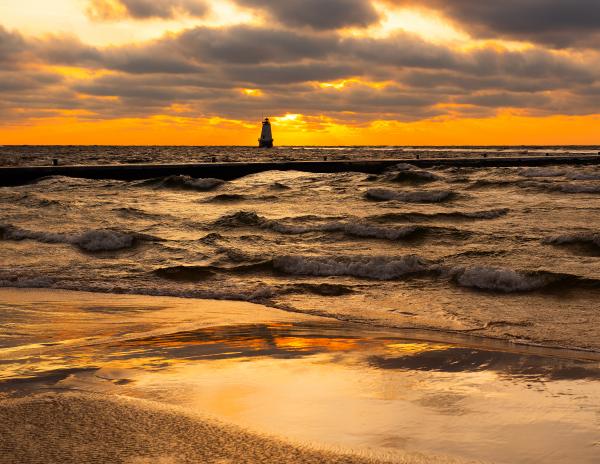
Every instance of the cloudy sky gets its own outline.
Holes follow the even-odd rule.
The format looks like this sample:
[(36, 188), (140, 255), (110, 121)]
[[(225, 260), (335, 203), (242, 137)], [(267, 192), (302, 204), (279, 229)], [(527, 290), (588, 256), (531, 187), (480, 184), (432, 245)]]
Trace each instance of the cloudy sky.
[(276, 144), (600, 144), (600, 0), (131, 0), (0, 0), (0, 144), (255, 144), (262, 115), (273, 116)]

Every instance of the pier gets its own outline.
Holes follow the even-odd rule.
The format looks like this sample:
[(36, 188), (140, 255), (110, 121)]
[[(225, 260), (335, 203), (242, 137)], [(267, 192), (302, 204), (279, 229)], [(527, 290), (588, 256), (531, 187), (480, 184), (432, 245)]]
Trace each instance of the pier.
[(559, 165), (591, 165), (600, 164), (600, 155), (584, 155), (580, 156), (496, 157), (432, 158), (403, 158), (379, 160), (343, 160), (297, 161), (241, 162), (223, 162), (184, 164), (87, 165), (0, 167), (0, 186), (22, 185), (47, 176), (61, 176), (92, 179), (106, 179), (130, 181), (163, 177), (173, 175), (185, 175), (196, 178), (216, 178), (224, 180), (231, 180), (245, 176), (271, 170), (288, 171), (292, 170), (314, 173), (359, 172), (369, 174), (378, 174), (397, 164), (406, 163), (422, 168), (431, 168), (437, 166), (446, 166), (477, 168), (496, 167), (529, 167)]

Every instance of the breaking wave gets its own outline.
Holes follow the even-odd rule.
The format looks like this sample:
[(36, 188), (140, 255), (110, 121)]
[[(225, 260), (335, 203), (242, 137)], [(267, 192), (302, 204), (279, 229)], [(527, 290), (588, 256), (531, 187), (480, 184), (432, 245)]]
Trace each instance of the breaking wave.
[(247, 197), (243, 195), (239, 194), (219, 194), (221, 195), (216, 195), (204, 201), (210, 203), (231, 203), (243, 201), (247, 199)]
[(478, 179), (468, 185), (468, 189), (476, 190), (476, 189), (499, 188), (513, 187), (519, 185), (519, 181), (515, 180), (510, 180), (488, 179)]
[(551, 169), (545, 168), (530, 168), (532, 169), (527, 169), (520, 172), (520, 176), (531, 178), (538, 177), (542, 178), (553, 177), (559, 177), (563, 176), (567, 173), (562, 170)]
[(527, 182), (523, 182), (519, 184), (520, 187), (537, 189), (541, 190), (571, 194), (584, 193), (589, 193), (591, 194), (600, 193), (600, 184), (587, 184), (577, 183), (559, 182), (555, 183), (549, 182), (529, 181)]
[[(282, 221), (267, 219), (253, 212), (242, 211), (222, 217), (215, 222), (215, 226), (232, 228), (239, 227), (256, 227), (271, 230), (282, 234), (297, 235), (315, 232), (336, 233), (342, 233), (350, 237), (371, 238), (389, 240), (398, 240), (412, 238), (430, 232), (443, 234), (447, 233), (454, 236), (463, 237), (470, 235), (469, 232), (438, 227), (429, 227), (414, 225), (410, 225), (395, 227), (384, 227), (362, 222), (348, 222), (332, 221), (320, 223), (304, 224), (289, 223)], [(312, 217), (298, 219), (320, 219)]]
[(450, 191), (437, 190), (421, 191), (398, 191), (380, 188), (368, 189), (365, 195), (367, 199), (378, 201), (389, 201), (394, 200), (413, 203), (437, 203), (449, 200), (455, 197), (457, 193)]
[(592, 173), (579, 172), (575, 173), (572, 173), (567, 176), (568, 179), (573, 180), (580, 180), (585, 181), (600, 180), (600, 173)]
[(468, 268), (456, 268), (451, 271), (452, 279), (460, 286), (493, 291), (499, 291), (507, 293), (518, 292), (524, 292), (541, 289), (547, 286), (552, 280), (550, 276), (545, 274), (529, 273), (520, 272), (510, 269), (480, 266)]
[(556, 246), (567, 247), (579, 254), (596, 257), (596, 256), (600, 256), (600, 232), (581, 232), (579, 233), (575, 233), (550, 237), (543, 240), (543, 243)]
[(134, 247), (139, 241), (150, 240), (157, 240), (157, 238), (148, 235), (105, 229), (92, 230), (79, 233), (62, 233), (33, 231), (12, 226), (13, 225), (0, 225), (0, 239), (17, 241), (26, 240), (32, 240), (44, 243), (52, 243), (70, 244), (76, 246), (85, 251), (91, 252), (110, 251), (115, 251)]
[(427, 171), (415, 170), (404, 170), (399, 172), (386, 175), (384, 179), (389, 181), (398, 183), (415, 184), (422, 184), (434, 182), (442, 179), (437, 175)]
[(138, 185), (148, 186), (152, 186), (156, 188), (163, 188), (183, 190), (208, 191), (217, 188), (226, 182), (222, 180), (213, 178), (194, 178), (184, 175), (173, 175), (162, 178), (139, 182)]
[(347, 276), (380, 280), (390, 280), (400, 278), (407, 275), (431, 271), (431, 263), (418, 255), (410, 255), (398, 257), (366, 256), (338, 256), (324, 257), (293, 255), (276, 257), (273, 261), (274, 269), (285, 274), (311, 276)]
[(430, 220), (489, 220), (499, 218), (507, 215), (511, 211), (507, 208), (477, 211), (457, 211), (433, 213), (422, 213), (418, 212), (400, 213), (391, 213), (371, 216), (367, 219), (377, 222), (417, 221)]
[(558, 188), (561, 192), (568, 193), (600, 193), (600, 185), (596, 184), (563, 184)]
[(591, 244), (596, 246), (600, 248), (600, 232), (582, 232), (578, 233), (556, 236), (544, 240), (545, 243), (558, 245), (569, 244)]
[(567, 274), (556, 273), (544, 271), (519, 271), (508, 268), (502, 268), (483, 266), (463, 268), (459, 267), (450, 269), (449, 273), (452, 279), (457, 285), (481, 290), (506, 293), (529, 292), (535, 291), (558, 292), (579, 289), (600, 289), (600, 281)]

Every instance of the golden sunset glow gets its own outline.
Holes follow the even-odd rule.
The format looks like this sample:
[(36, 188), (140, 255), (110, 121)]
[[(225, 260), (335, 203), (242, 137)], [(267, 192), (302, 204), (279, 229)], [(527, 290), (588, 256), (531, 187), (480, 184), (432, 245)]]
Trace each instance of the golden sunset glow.
[(277, 144), (421, 144), (597, 144), (600, 56), (597, 49), (586, 45), (558, 46), (532, 34), (494, 32), (493, 24), (463, 24), (460, 7), (440, 8), (441, 2), (431, 0), (423, 3), (364, 0), (365, 19), (340, 14), (339, 18), (297, 16), (283, 6), (263, 8), (241, 0), (214, 2), (165, 0), (153, 3), (117, 0), (58, 0), (50, 4), (40, 0), (6, 1), (0, 4), (0, 38), (5, 44), (0, 89), (4, 96), (0, 124), (1, 144), (98, 144), (254, 144), (262, 115), (271, 115)]

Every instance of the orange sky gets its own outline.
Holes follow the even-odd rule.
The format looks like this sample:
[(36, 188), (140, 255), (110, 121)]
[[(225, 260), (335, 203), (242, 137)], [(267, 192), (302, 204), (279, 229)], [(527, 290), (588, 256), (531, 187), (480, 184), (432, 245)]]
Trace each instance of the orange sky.
[[(298, 25), (285, 7), (262, 9), (242, 0), (216, 2), (160, 0), (151, 12), (135, 8), (139, 0), (57, 0), (50, 3), (42, 0), (7, 1), (0, 4), (0, 127), (0, 144), (68, 144), (255, 145), (263, 114), (271, 114), (276, 145), (421, 145), (600, 144), (600, 81), (599, 49), (586, 45), (556, 46), (543, 35), (524, 38), (503, 25), (482, 22), (485, 33), (474, 32), (444, 10), (435, 8), (444, 2), (432, 0), (427, 10), (409, 1), (323, 0), (332, 8), (361, 8), (368, 21), (349, 14), (332, 24), (313, 17)], [(271, 48), (254, 50), (256, 36)]]
[[(310, 124), (300, 128), (274, 123), (276, 145), (288, 145), (594, 145), (599, 143), (598, 130), (600, 126), (600, 115), (586, 116), (555, 116), (538, 118), (503, 115), (494, 118), (478, 119), (460, 119), (444, 121), (423, 121), (408, 123), (377, 121), (365, 127), (350, 127), (342, 125), (334, 125), (325, 130), (312, 131)], [(225, 124), (221, 127), (206, 120), (172, 121), (159, 118), (135, 119), (120, 119), (96, 122), (84, 122), (74, 118), (56, 118), (37, 121), (27, 125), (0, 128), (0, 138), (3, 144), (96, 145), (254, 145), (260, 130), (260, 124)]]

